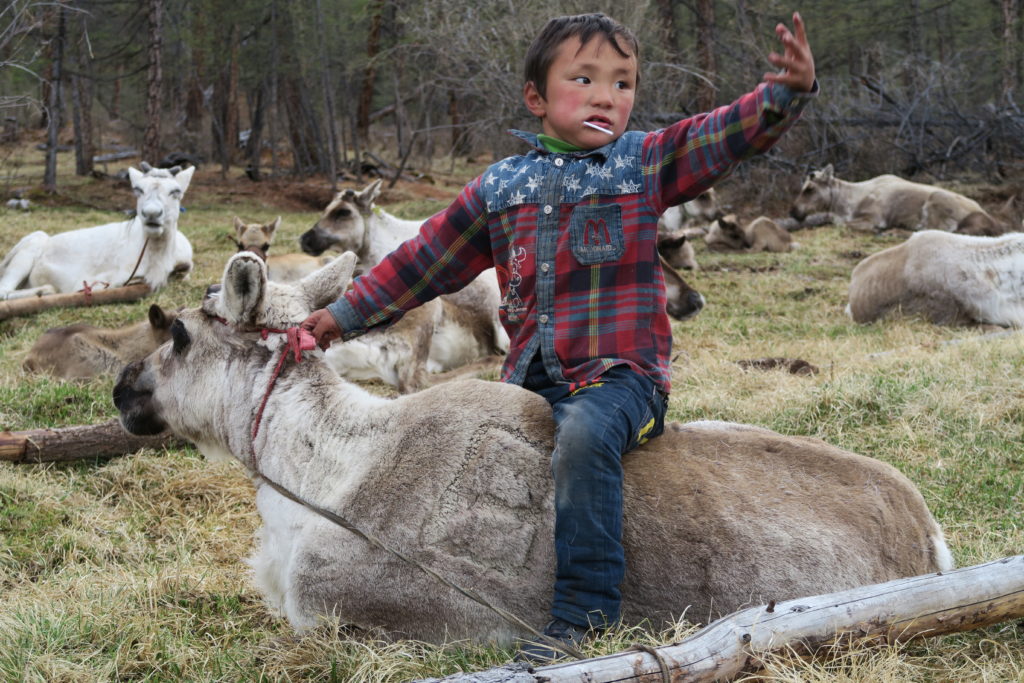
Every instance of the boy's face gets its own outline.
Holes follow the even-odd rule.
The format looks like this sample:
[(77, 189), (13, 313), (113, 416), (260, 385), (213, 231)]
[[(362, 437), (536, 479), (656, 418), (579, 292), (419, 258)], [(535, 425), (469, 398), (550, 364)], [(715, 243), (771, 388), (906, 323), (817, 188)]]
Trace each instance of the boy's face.
[[(541, 118), (544, 133), (583, 149), (592, 149), (605, 145), (621, 136), (627, 127), (633, 106), (637, 79), (637, 65), (635, 56), (623, 57), (604, 37), (594, 37), (581, 47), (579, 39), (573, 36), (562, 43), (547, 74), (546, 97), (541, 97), (532, 81), (524, 86), (524, 100), (531, 113)], [(610, 135), (585, 125), (587, 121), (611, 131)]]

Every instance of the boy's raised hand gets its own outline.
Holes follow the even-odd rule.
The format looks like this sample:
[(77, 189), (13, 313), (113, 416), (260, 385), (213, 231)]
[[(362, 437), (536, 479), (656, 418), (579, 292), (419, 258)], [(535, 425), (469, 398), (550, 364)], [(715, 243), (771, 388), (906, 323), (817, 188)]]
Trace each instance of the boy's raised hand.
[(815, 81), (815, 70), (813, 56), (807, 40), (805, 26), (799, 12), (794, 12), (793, 19), (795, 35), (781, 22), (776, 27), (776, 33), (784, 47), (784, 55), (773, 52), (768, 55), (768, 60), (782, 71), (765, 73), (764, 80), (785, 85), (794, 91), (807, 92), (811, 90)]

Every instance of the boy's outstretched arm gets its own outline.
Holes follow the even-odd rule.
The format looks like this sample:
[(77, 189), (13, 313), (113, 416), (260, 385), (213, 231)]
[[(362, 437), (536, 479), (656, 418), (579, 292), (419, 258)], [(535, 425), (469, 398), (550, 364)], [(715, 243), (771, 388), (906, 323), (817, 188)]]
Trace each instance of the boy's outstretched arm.
[(768, 56), (769, 61), (782, 71), (764, 73), (764, 80), (771, 83), (780, 83), (797, 92), (808, 92), (813, 88), (815, 80), (815, 70), (813, 56), (807, 40), (805, 25), (798, 11), (793, 13), (793, 21), (795, 35), (781, 22), (776, 27), (776, 33), (784, 47), (784, 55), (773, 52)]

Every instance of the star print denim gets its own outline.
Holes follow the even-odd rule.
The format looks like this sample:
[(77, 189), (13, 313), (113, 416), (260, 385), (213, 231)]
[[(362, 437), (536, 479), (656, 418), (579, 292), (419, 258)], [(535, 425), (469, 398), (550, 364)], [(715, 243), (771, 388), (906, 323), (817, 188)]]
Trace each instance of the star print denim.
[[(555, 516), (556, 577), (551, 615), (578, 625), (603, 627), (618, 622), (621, 599), (619, 587), (624, 575), (625, 561), (622, 543), (622, 456), (637, 446), (662, 433), (667, 402), (652, 380), (624, 365), (612, 368), (593, 384), (573, 390), (566, 384), (553, 384), (545, 379), (543, 369), (527, 380), (527, 387), (540, 394), (551, 404), (556, 425), (555, 442), (551, 466), (555, 488)], [(541, 380), (539, 386), (530, 386), (534, 378)]]

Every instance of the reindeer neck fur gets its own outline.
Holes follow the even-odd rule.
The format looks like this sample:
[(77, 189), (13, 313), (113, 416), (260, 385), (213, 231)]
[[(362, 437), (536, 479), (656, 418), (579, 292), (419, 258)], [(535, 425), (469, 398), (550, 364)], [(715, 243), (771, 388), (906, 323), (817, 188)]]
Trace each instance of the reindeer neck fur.
[(366, 212), (362, 214), (364, 222), (364, 232), (363, 245), (359, 253), (360, 261), (372, 267), (378, 263), (389, 253), (401, 243), (417, 234), (423, 220), (409, 220), (399, 218), (374, 205)]
[(169, 217), (165, 220), (163, 233), (154, 237), (147, 236), (142, 218), (136, 216), (127, 223), (125, 247), (120, 258), (124, 260), (119, 267), (125, 270), (124, 274), (125, 280), (135, 269), (135, 277), (142, 277), (152, 289), (163, 287), (167, 282), (169, 274), (174, 268), (174, 250), (177, 237), (177, 216)]
[(319, 498), (319, 487), (328, 480), (336, 492), (357, 485), (373, 465), (376, 455), (370, 444), (391, 428), (390, 402), (343, 380), (324, 363), (322, 351), (307, 352), (299, 364), (291, 358), (286, 360), (268, 396), (255, 441), (251, 437), (255, 418), (270, 385), (280, 354), (285, 351), (283, 335), (273, 335), (265, 342), (259, 342), (271, 352), (252, 356), (265, 359), (245, 369), (240, 383), (245, 387), (240, 394), (252, 397), (234, 418), (229, 447), (231, 454), (245, 465), (302, 495)]
[(833, 177), (829, 182), (828, 189), (829, 205), (826, 211), (836, 216), (840, 216), (847, 220), (852, 218), (858, 205), (866, 195), (872, 191), (873, 187), (868, 184), (873, 181), (868, 181), (859, 183), (847, 181)]

